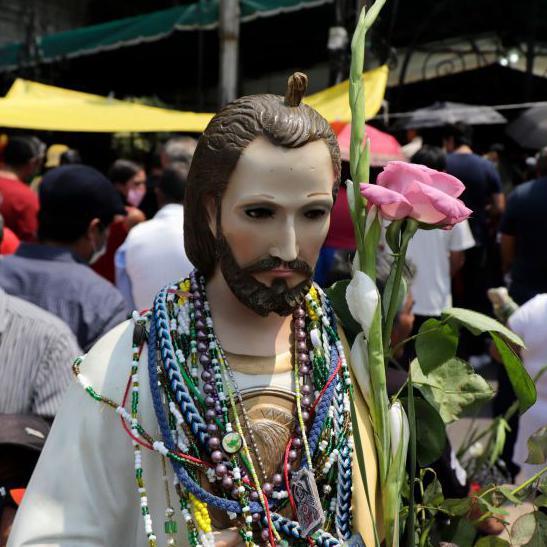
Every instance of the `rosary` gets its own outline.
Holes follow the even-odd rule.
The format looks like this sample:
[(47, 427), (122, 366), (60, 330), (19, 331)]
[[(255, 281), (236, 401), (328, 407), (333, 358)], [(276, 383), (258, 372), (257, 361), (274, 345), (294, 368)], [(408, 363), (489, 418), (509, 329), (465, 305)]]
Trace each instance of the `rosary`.
[[(162, 289), (156, 297), (153, 310), (140, 315), (135, 313), (131, 372), (123, 401), (118, 403), (98, 394), (80, 372), (81, 357), (72, 367), (80, 383), (93, 398), (114, 408), (133, 442), (136, 481), (140, 499), (140, 506), (149, 546), (155, 547), (158, 543), (148, 505), (141, 452), (143, 448), (158, 452), (162, 460), (166, 504), (164, 528), (168, 546), (175, 546), (178, 529), (177, 513), (171, 499), (166, 461), (170, 462), (174, 471), (174, 488), (190, 545), (194, 547), (214, 547), (209, 508), (221, 509), (233, 522), (246, 545), (315, 545), (329, 547), (353, 542), (351, 515), (352, 460), (353, 447), (350, 406), (352, 384), (343, 348), (336, 329), (335, 316), (326, 297), (319, 287), (313, 285), (302, 304), (292, 314), (292, 356), (296, 421), (277, 472), (267, 476), (236, 377), (215, 334), (203, 278), (195, 270), (188, 279)], [(139, 423), (139, 363), (143, 345), (148, 342), (148, 371), (151, 393), (161, 439), (154, 439)], [(286, 518), (280, 514), (283, 510), (294, 518)]]

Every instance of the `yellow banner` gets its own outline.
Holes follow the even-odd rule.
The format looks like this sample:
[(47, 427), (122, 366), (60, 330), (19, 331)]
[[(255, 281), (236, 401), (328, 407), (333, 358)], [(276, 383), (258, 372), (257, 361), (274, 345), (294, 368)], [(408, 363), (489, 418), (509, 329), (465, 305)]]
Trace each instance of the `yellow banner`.
[[(41, 130), (81, 132), (153, 132), (157, 131), (202, 132), (213, 115), (212, 113), (185, 112), (143, 105), (61, 88), (25, 80), (17, 79), (0, 103), (0, 126)], [(351, 122), (349, 105), (348, 80), (304, 99), (306, 103), (315, 108), (330, 122), (338, 121)], [(373, 116), (380, 110), (387, 83), (388, 70), (386, 65), (364, 73), (363, 77), (367, 90), (365, 107), (367, 119)]]

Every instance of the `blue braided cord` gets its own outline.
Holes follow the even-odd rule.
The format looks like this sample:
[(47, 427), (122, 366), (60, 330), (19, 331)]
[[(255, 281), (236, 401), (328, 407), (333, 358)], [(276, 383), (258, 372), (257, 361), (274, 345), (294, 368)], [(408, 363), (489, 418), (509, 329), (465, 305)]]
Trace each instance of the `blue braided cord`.
[(205, 422), (196, 408), (180, 374), (170, 336), (169, 323), (165, 306), (165, 300), (167, 293), (167, 287), (165, 287), (157, 295), (154, 302), (154, 312), (155, 326), (158, 330), (162, 362), (176, 400), (188, 426), (197, 440), (201, 447), (208, 451), (208, 446), (207, 442), (209, 438)]
[[(314, 456), (317, 449), (321, 432), (325, 424), (327, 413), (332, 402), (335, 386), (339, 383), (339, 379), (337, 375), (327, 388), (318, 405), (313, 423), (308, 436), (308, 441), (310, 449), (310, 453)], [(336, 347), (334, 344), (331, 348), (331, 355), (329, 377), (334, 373), (338, 362), (338, 352)], [(307, 466), (307, 458), (302, 459), (303, 466)]]
[(336, 526), (339, 536), (346, 540), (351, 537), (351, 513), (352, 493), (351, 489), (352, 481), (352, 474), (351, 465), (352, 467), (351, 454), (346, 443), (339, 451), (338, 460), (338, 482), (337, 495), (336, 518)]
[[(149, 373), (151, 393), (154, 407), (156, 415), (165, 446), (170, 450), (175, 450), (167, 417), (162, 404), (156, 365), (156, 327), (154, 321), (151, 321), (149, 339)], [(203, 502), (207, 504), (227, 512), (239, 513), (243, 512), (241, 506), (238, 502), (216, 496), (205, 490), (196, 482), (192, 479), (182, 464), (170, 458), (174, 471), (182, 485), (190, 492)], [(257, 502), (251, 502), (250, 505), (251, 512), (262, 512), (264, 508)]]
[[(296, 522), (288, 519), (276, 513), (271, 513), (271, 519), (273, 524), (278, 531), (286, 536), (298, 539), (305, 539), (302, 535), (300, 525)], [(328, 533), (321, 530), (319, 530), (319, 535), (314, 534), (314, 541), (321, 547), (336, 547), (340, 545), (340, 541)], [(266, 520), (264, 517), (262, 523), (267, 524)]]

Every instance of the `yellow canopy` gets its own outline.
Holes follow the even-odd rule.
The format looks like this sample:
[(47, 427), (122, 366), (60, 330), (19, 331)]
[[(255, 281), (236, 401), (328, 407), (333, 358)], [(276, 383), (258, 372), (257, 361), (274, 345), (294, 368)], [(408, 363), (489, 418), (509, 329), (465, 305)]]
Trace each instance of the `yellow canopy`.
[[(202, 132), (214, 114), (207, 113), (184, 112), (148, 106), (61, 88), (21, 79), (17, 79), (4, 98), (0, 99), (0, 127), (12, 127), (42, 130), (84, 132), (140, 132), (171, 131)], [(315, 108), (329, 121), (351, 121), (348, 96), (348, 82), (346, 81), (335, 86), (305, 98), (306, 103)], [(386, 88), (388, 69), (383, 66), (363, 74), (367, 92), (365, 109), (367, 118), (375, 115), (380, 108)]]
[[(341, 83), (305, 98), (304, 102), (314, 108), (324, 117), (330, 122), (338, 121), (351, 123), (351, 115), (349, 103), (349, 81), (346, 80)], [(363, 81), (366, 92), (365, 99), (365, 118), (369, 119), (375, 116), (380, 109), (384, 98), (388, 77), (389, 70), (385, 64), (363, 74)]]
[(187, 112), (158, 108), (70, 90), (19, 79), (14, 83), (4, 99), (0, 99), (0, 126), (59, 131), (90, 132), (130, 132), (175, 131), (202, 132), (213, 114)]

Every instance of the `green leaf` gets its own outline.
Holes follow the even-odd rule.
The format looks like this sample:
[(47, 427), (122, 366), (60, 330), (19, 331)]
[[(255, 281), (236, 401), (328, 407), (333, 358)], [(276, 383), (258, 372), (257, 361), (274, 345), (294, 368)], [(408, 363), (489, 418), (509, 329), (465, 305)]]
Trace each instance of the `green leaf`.
[[(442, 418), (434, 407), (422, 398), (415, 396), (414, 401), (416, 420), (418, 426), (416, 431), (417, 455), (417, 459), (420, 467), (426, 467), (439, 459), (442, 454), (447, 441), (445, 425)], [(400, 399), (408, 413), (408, 400), (406, 397)]]
[[(393, 287), (397, 268), (393, 267), (388, 277), (384, 290), (382, 300), (382, 306), (384, 317), (387, 317), (389, 307), (393, 291)], [(403, 276), (399, 288), (396, 304), (396, 310), (400, 309), (403, 303), (405, 297), (407, 293), (407, 283)]]
[(501, 547), (510, 546), (510, 543), (505, 540), (495, 536), (487, 536), (480, 539), (475, 543), (474, 547)]
[(497, 490), (508, 500), (517, 505), (518, 505), (522, 504), (522, 500), (521, 500), (513, 494), (510, 488), (506, 486), (500, 486)]
[(462, 516), (468, 513), (470, 509), (472, 504), (472, 500), (469, 496), (465, 498), (452, 498), (446, 499), (440, 506), (440, 508), (449, 514), (453, 516)]
[(491, 334), (493, 340), (500, 355), (510, 381), (519, 402), (519, 409), (521, 414), (523, 413), (535, 403), (537, 396), (535, 384), (524, 366), (522, 362), (505, 340), (492, 331)]
[(464, 326), (473, 334), (478, 335), (484, 332), (494, 332), (499, 334), (517, 346), (524, 347), (524, 343), (521, 338), (506, 327), (494, 319), (487, 316), (471, 310), (460, 308), (449, 308), (443, 312), (442, 317), (447, 318), (451, 321)]
[(392, 221), (386, 230), (385, 234), (386, 240), (393, 253), (398, 253), (400, 249), (400, 236), (402, 225), (405, 219), (401, 219)]
[(423, 500), (423, 504), (432, 507), (436, 507), (440, 505), (444, 502), (444, 497), (441, 484), (436, 477), (426, 488), (424, 492)]
[(543, 495), (538, 496), (534, 501), (533, 499), (533, 504), (538, 507), (543, 507), (547, 508), (547, 496), (542, 494)]
[(431, 372), (441, 365), (455, 356), (458, 344), (458, 333), (456, 328), (449, 324), (443, 324), (436, 319), (432, 318), (423, 323), (419, 331), (415, 344), (417, 357), (423, 372), (427, 374)]
[(479, 375), (475, 373), (472, 367), (467, 363), (457, 358), (453, 358), (437, 368), (429, 374), (424, 374), (417, 359), (411, 363), (411, 368), (414, 384), (419, 390), (427, 401), (437, 410), (445, 423), (449, 423), (458, 419), (467, 407), (490, 399), (493, 395), (493, 391), (489, 384)]
[(472, 545), (477, 533), (475, 526), (471, 523), (469, 519), (465, 517), (459, 517), (461, 518), (451, 519), (451, 522), (446, 530), (447, 534), (443, 534), (443, 538), (458, 546), (465, 546)]
[(526, 463), (530, 464), (541, 465), (547, 463), (547, 426), (544, 426), (534, 433), (528, 440), (528, 456)]
[(362, 329), (358, 322), (354, 319), (349, 310), (346, 299), (346, 290), (350, 280), (343, 280), (335, 283), (329, 288), (326, 291), (335, 312), (347, 337), (350, 348), (356, 336)]
[(511, 534), (511, 540), (513, 544), (530, 547), (545, 547), (545, 541), (547, 537), (547, 516), (537, 510), (523, 515), (516, 520), (512, 527)]

